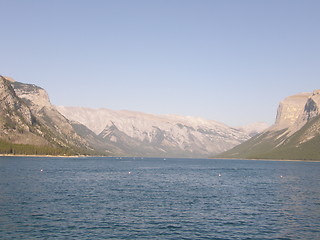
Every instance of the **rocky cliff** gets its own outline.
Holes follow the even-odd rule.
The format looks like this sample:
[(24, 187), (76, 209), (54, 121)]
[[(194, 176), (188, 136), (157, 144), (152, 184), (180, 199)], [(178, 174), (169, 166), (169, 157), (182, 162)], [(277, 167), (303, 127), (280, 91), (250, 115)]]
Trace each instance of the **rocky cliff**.
[(54, 139), (56, 141), (62, 146), (67, 146), (67, 144), (71, 144), (80, 147), (88, 147), (86, 140), (80, 137), (74, 130), (70, 122), (53, 107), (50, 102), (49, 97), (46, 91), (40, 87), (32, 84), (28, 84), (17, 82), (13, 82), (12, 85), (16, 93), (16, 95), (26, 103), (30, 109), (33, 115), (36, 116), (38, 122), (45, 126), (49, 128), (52, 133), (56, 136)]
[[(1, 128), (0, 135), (1, 139), (14, 142), (15, 143), (24, 143), (39, 142), (39, 137), (32, 133), (35, 123), (35, 119), (32, 114), (28, 106), (22, 100), (18, 98), (13, 88), (8, 80), (0, 75), (0, 130)], [(22, 134), (26, 137), (21, 138)]]
[(69, 119), (80, 122), (85, 125), (94, 132), (106, 143), (114, 148), (117, 148), (117, 152), (126, 155), (150, 156), (195, 157), (207, 157), (212, 154), (223, 152), (249, 139), (251, 134), (254, 130), (247, 131), (243, 129), (238, 129), (229, 127), (224, 124), (215, 121), (198, 118), (173, 115), (155, 115), (129, 111), (116, 111), (105, 109), (94, 109), (74, 107), (63, 107), (61, 106), (56, 108), (65, 116)]
[(0, 76), (0, 141), (2, 148), (0, 152), (7, 153), (4, 149), (10, 149), (10, 153), (15, 152), (12, 150), (16, 149), (16, 153), (37, 154), (61, 154), (90, 153), (94, 150), (87, 141), (76, 133), (71, 123), (54, 108), (51, 104), (48, 95), (44, 89), (34, 85), (17, 82), (10, 78)]
[(216, 157), (249, 158), (263, 158), (286, 159), (311, 159), (320, 160), (320, 90), (316, 90), (310, 93), (301, 93), (286, 98), (280, 102), (278, 109), (276, 121), (274, 125), (267, 129), (262, 133), (254, 137), (248, 141)]

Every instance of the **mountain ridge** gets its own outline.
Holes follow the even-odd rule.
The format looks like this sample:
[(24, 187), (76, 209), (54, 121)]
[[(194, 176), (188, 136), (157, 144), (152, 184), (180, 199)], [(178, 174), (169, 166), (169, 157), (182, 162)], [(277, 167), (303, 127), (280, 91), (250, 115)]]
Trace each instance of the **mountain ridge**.
[(210, 154), (224, 151), (250, 138), (250, 133), (242, 129), (234, 128), (230, 127), (223, 123), (215, 121), (195, 117), (174, 115), (157, 115), (125, 110), (112, 110), (104, 108), (95, 109), (91, 108), (77, 107), (56, 106), (57, 110), (61, 112), (65, 117), (81, 123), (90, 129), (111, 145), (121, 145), (125, 153), (131, 153), (137, 155), (141, 155), (145, 152), (149, 155), (166, 156), (201, 157), (208, 157)]
[(68, 120), (63, 116), (51, 105), (49, 97), (45, 90), (35, 85), (17, 82), (12, 79), (8, 79), (0, 75), (0, 153), (11, 154), (29, 154), (55, 155), (64, 154), (68, 155), (73, 154), (89, 154), (95, 152), (88, 142), (77, 134)]
[(275, 124), (261, 133), (255, 136), (251, 139), (215, 157), (232, 158), (277, 159), (310, 160), (320, 160), (320, 110), (320, 90), (316, 90), (308, 93), (300, 93), (287, 97), (279, 103)]
[(11, 78), (1, 76), (0, 88), (0, 96), (2, 100), (0, 106), (0, 153), (2, 145), (6, 147), (5, 152), (16, 152), (22, 150), (29, 154), (37, 154), (47, 152), (51, 154), (89, 154), (131, 156), (174, 157), (207, 157), (215, 153), (219, 153), (229, 149), (250, 138), (255, 130), (250, 130), (230, 127), (223, 123), (211, 120), (187, 116), (171, 115), (158, 115), (126, 110), (118, 111), (105, 109), (71, 108), (72, 117), (65, 113), (61, 114), (61, 108), (53, 106), (46, 90), (33, 84), (23, 83), (15, 81)]

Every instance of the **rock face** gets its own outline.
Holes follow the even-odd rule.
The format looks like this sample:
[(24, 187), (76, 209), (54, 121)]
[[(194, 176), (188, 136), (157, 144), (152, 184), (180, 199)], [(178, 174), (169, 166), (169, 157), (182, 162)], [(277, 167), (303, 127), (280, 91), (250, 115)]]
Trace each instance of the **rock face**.
[(33, 111), (37, 113), (41, 111), (44, 108), (52, 108), (52, 106), (50, 102), (49, 97), (46, 91), (40, 87), (37, 86), (32, 84), (27, 84), (14, 81), (11, 83), (18, 97), (24, 100)]
[(85, 125), (99, 136), (106, 143), (118, 149), (116, 152), (127, 155), (149, 156), (194, 157), (207, 157), (213, 154), (222, 152), (235, 146), (250, 138), (250, 133), (242, 129), (238, 129), (229, 127), (224, 124), (214, 121), (191, 117), (187, 117), (172, 115), (154, 115), (129, 111), (116, 111), (105, 109), (94, 109), (74, 107), (62, 107), (56, 107), (61, 113), (69, 119), (80, 122)]
[(311, 119), (317, 116), (319, 116), (320, 112), (320, 90), (315, 90), (312, 94), (308, 99), (306, 104), (304, 108), (304, 112), (299, 120), (299, 124), (302, 125), (307, 122)]
[(30, 109), (28, 107), (22, 100), (18, 98), (16, 94), (9, 81), (7, 81), (4, 77), (0, 76), (0, 129), (3, 131), (0, 131), (0, 135), (2, 139), (9, 140), (9, 139), (14, 142), (20, 142), (21, 140), (20, 136), (25, 132), (30, 134), (23, 140), (27, 143), (32, 139), (33, 139), (30, 130), (34, 123), (34, 119)]
[[(0, 76), (0, 141), (5, 141), (6, 145), (10, 144), (22, 144), (32, 146), (43, 146), (52, 149), (57, 149), (57, 153), (69, 152), (71, 153), (88, 152), (93, 150), (87, 141), (76, 133), (71, 123), (54, 108), (51, 104), (48, 95), (45, 90), (35, 85), (20, 83), (6, 77)], [(38, 150), (41, 148), (34, 148)]]
[(287, 159), (311, 159), (320, 160), (320, 108), (320, 90), (316, 90), (311, 93), (301, 93), (285, 98), (279, 105), (275, 124), (260, 134), (254, 137), (248, 141), (218, 156), (219, 157), (246, 158), (264, 158)]
[(300, 129), (311, 119), (319, 115), (320, 97), (320, 90), (316, 90), (311, 93), (302, 93), (291, 96), (286, 98), (280, 102), (278, 109), (276, 121), (274, 125), (268, 130), (276, 130), (287, 129), (287, 134), (292, 135)]
[(304, 108), (309, 97), (310, 97), (310, 93), (301, 93), (286, 98), (282, 101), (280, 103), (278, 109), (277, 116), (275, 124), (273, 128), (276, 129), (282, 129), (291, 127), (296, 124), (299, 117), (303, 114)]
[(73, 128), (70, 122), (53, 107), (50, 102), (47, 92), (43, 89), (35, 85), (22, 83), (14, 81), (12, 85), (18, 97), (26, 103), (30, 109), (33, 115), (37, 117), (37, 121), (43, 125), (49, 127), (51, 132), (52, 132), (57, 136), (54, 140), (59, 142), (59, 145), (67, 147), (67, 144), (71, 144), (80, 147), (87, 146), (87, 142), (76, 133)]

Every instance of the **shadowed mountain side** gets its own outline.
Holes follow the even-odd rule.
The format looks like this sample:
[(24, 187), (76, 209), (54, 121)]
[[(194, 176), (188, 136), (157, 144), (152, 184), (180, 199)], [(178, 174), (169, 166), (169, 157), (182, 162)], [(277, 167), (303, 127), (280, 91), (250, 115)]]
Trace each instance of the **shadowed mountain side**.
[(97, 135), (92, 131), (84, 125), (78, 122), (72, 121), (70, 121), (71, 125), (72, 125), (75, 132), (80, 136), (85, 139), (89, 144), (91, 146), (96, 150), (97, 154), (110, 155), (124, 155), (124, 152), (120, 149), (112, 145), (106, 143), (101, 137)]

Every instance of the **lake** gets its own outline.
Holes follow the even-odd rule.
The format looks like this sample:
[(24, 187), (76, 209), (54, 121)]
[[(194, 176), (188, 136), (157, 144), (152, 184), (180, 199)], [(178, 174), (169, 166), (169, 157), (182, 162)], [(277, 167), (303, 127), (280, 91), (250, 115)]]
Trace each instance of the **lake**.
[(30, 157), (0, 157), (0, 239), (248, 239), (313, 239), (320, 239), (320, 163), (308, 162), (197, 159), (121, 158), (52, 158)]

